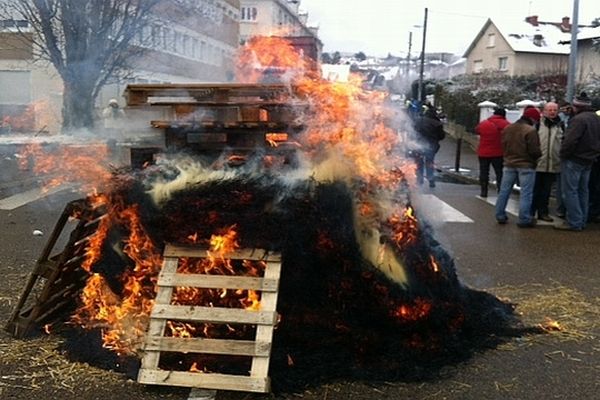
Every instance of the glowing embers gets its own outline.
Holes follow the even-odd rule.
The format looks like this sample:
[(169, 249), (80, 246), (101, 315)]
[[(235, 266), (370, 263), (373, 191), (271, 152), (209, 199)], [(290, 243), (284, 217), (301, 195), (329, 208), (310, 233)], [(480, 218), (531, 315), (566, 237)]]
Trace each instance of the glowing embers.
[(138, 379), (140, 383), (213, 388), (262, 392), (269, 391), (268, 369), (273, 329), (278, 319), (275, 311), (280, 271), (280, 256), (260, 250), (237, 250), (236, 231), (230, 230), (224, 235), (212, 235), (210, 242), (210, 250), (190, 246), (182, 247), (167, 245), (164, 252), (164, 265), (158, 279), (158, 290), (145, 343), (145, 351)]
[(265, 140), (270, 146), (274, 147), (278, 147), (279, 143), (282, 142), (287, 142), (288, 140), (288, 136), (290, 136), (286, 133), (266, 133), (265, 136)]
[(387, 223), (391, 228), (393, 233), (392, 240), (401, 250), (412, 244), (418, 239), (419, 233), (419, 226), (418, 221), (414, 214), (414, 210), (409, 206), (404, 209), (403, 211), (395, 212), (388, 218)]

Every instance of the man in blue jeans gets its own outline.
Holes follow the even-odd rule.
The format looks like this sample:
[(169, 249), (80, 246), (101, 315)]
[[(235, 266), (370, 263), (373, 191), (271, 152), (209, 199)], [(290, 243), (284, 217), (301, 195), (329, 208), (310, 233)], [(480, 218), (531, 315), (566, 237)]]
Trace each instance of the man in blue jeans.
[(535, 170), (538, 158), (542, 155), (538, 134), (535, 125), (540, 121), (540, 112), (534, 107), (525, 109), (520, 119), (506, 127), (502, 133), (502, 144), (504, 156), (504, 164), (502, 182), (495, 208), (495, 216), (498, 223), (503, 224), (507, 223), (506, 206), (513, 186), (516, 182), (518, 177), (521, 186), (519, 206), (519, 214), (517, 226), (521, 228), (529, 228), (535, 226), (531, 210), (536, 171)]
[(600, 118), (591, 110), (591, 100), (584, 92), (573, 100), (572, 105), (574, 115), (569, 121), (560, 153), (561, 163), (561, 185), (563, 201), (566, 211), (566, 222), (554, 226), (557, 229), (575, 231), (580, 231), (584, 229), (588, 217), (589, 207), (589, 182), (592, 165), (600, 156)]

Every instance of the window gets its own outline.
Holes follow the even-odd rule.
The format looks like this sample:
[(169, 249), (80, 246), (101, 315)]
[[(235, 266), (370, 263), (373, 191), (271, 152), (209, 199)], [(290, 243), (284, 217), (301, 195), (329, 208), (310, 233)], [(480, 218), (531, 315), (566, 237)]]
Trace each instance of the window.
[(244, 21), (256, 21), (258, 11), (256, 7), (242, 7), (241, 10), (241, 20)]
[(194, 59), (198, 58), (199, 52), (199, 40), (196, 38), (192, 38), (192, 50), (191, 48), (192, 53), (191, 55)]
[(152, 27), (151, 38), (151, 42), (153, 47), (155, 48), (159, 47), (160, 43), (161, 32), (161, 28), (157, 25), (153, 25)]
[(498, 59), (498, 69), (501, 71), (506, 71), (508, 68), (508, 57), (501, 57), (499, 58)]
[(28, 28), (30, 23), (26, 20), (15, 20), (9, 19), (7, 20), (1, 20), (0, 23), (0, 28)]
[(5, 70), (0, 72), (0, 86), (3, 90), (0, 90), (0, 104), (28, 104), (31, 100), (31, 71), (9, 71)]
[(475, 60), (473, 66), (473, 73), (481, 73), (483, 70), (483, 61), (481, 60)]
[(488, 43), (487, 47), (494, 47), (495, 45), (495, 34), (493, 33), (489, 34), (488, 35)]
[(181, 51), (181, 34), (178, 32), (174, 32), (173, 37), (173, 39), (171, 51), (175, 52), (176, 53), (180, 53)]
[(184, 34), (182, 38), (182, 53), (187, 56), (191, 55), (190, 44), (190, 38), (189, 36)]

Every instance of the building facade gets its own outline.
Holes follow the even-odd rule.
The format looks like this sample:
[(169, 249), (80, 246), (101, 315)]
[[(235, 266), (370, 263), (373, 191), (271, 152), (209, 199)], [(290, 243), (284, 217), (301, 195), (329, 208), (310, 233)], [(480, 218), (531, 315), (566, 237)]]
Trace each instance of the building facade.
[(227, 82), (233, 80), (235, 56), (240, 40), (240, 0), (178, 0), (164, 2), (155, 9), (156, 19), (138, 33), (133, 45), (145, 48), (143, 56), (135, 60), (133, 66), (134, 75), (130, 79), (114, 82), (106, 86), (99, 97), (99, 104), (106, 104), (112, 98), (120, 99), (124, 87), (130, 82), (149, 83)]
[(522, 21), (498, 23), (488, 19), (465, 53), (467, 74), (476, 74), (488, 71), (505, 74), (509, 76), (540, 74), (550, 75), (567, 73), (570, 46), (564, 44), (570, 35), (570, 26), (566, 17), (562, 23), (551, 23), (539, 22), (535, 16)]
[(243, 43), (253, 36), (276, 36), (305, 38), (316, 45), (316, 55), (320, 58), (323, 46), (318, 37), (318, 28), (308, 26), (308, 13), (300, 11), (300, 0), (240, 0), (240, 35), (241, 43)]
[(578, 33), (577, 68), (576, 81), (583, 83), (595, 80), (600, 80), (600, 47), (597, 43), (600, 39), (600, 27), (593, 28), (587, 28), (582, 30)]
[[(155, 17), (152, 22), (139, 31), (131, 45), (145, 50), (142, 56), (133, 61), (131, 69), (126, 79), (115, 79), (105, 85), (97, 98), (97, 109), (103, 108), (111, 98), (115, 98), (123, 105), (122, 93), (126, 85), (131, 82), (149, 83), (226, 82), (233, 78), (235, 53), (240, 43), (240, 0), (174, 0), (162, 2), (155, 10)], [(0, 21), (0, 108), (0, 119), (8, 116), (15, 120), (24, 113), (34, 111), (33, 130), (44, 128), (54, 134), (60, 130), (63, 83), (57, 71), (47, 62), (35, 60), (31, 43), (21, 37), (19, 31), (30, 35), (27, 21), (21, 20)]]

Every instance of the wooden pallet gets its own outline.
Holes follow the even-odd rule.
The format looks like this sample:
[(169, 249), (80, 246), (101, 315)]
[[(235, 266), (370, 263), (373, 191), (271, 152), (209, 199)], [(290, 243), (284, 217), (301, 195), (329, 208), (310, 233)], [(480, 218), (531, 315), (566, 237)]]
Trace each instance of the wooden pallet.
[[(267, 265), (263, 278), (252, 277), (194, 274), (182, 274), (176, 272), (179, 258), (183, 257), (206, 258), (206, 250), (202, 249), (167, 245), (165, 249), (163, 267), (158, 279), (158, 290), (145, 343), (142, 365), (138, 375), (138, 382), (146, 384), (163, 385), (256, 392), (270, 392), (270, 382), (268, 372), (273, 332), (277, 319), (276, 309), (281, 263), (280, 253), (268, 253), (263, 250), (245, 250), (234, 253), (229, 258), (233, 260), (264, 260)], [(228, 374), (184, 372), (159, 369), (161, 351), (212, 354), (234, 356), (252, 356), (252, 364), (249, 376)], [(218, 288), (254, 290), (261, 291), (260, 311), (214, 307), (170, 305), (174, 287)], [(164, 336), (167, 320), (173, 320), (227, 324), (253, 324), (257, 325), (255, 341), (194, 338), (176, 338)]]
[(128, 84), (125, 90), (125, 96), (128, 106), (160, 105), (183, 104), (212, 106), (243, 105), (285, 106), (289, 104), (290, 98), (290, 87), (283, 84), (243, 84), (233, 83), (211, 84), (189, 84)]
[[(80, 268), (85, 256), (87, 239), (95, 233), (101, 220), (105, 215), (101, 208), (95, 208), (85, 200), (76, 200), (67, 204), (58, 220), (48, 241), (36, 263), (34, 270), (29, 274), (26, 284), (14, 309), (5, 327), (15, 338), (23, 338), (35, 328), (39, 328), (44, 324), (51, 323), (67, 308), (73, 306), (74, 300), (84, 286), (88, 274)], [(70, 218), (74, 218), (78, 220), (77, 224), (71, 232), (64, 249), (57, 253), (55, 247)]]

